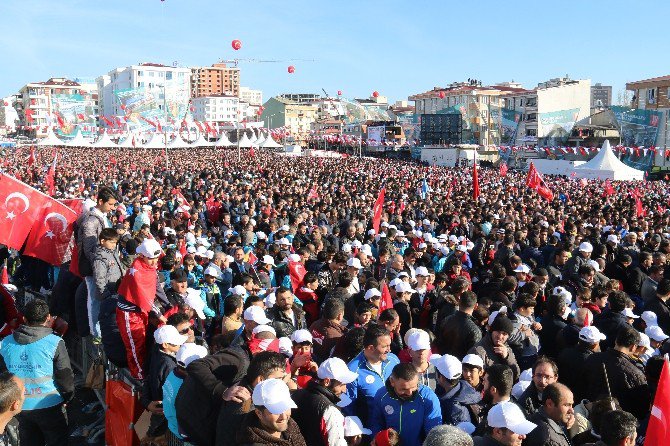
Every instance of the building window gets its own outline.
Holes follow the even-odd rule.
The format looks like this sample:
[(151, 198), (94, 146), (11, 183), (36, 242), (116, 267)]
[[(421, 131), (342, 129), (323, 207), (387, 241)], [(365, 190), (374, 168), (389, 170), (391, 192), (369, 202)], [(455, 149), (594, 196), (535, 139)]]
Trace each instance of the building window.
[(655, 88), (651, 88), (647, 90), (647, 102), (651, 104), (654, 104), (655, 102), (656, 90)]
[[(142, 71), (138, 71), (137, 74), (138, 77), (140, 77), (144, 74), (143, 73)], [(114, 76), (115, 79), (116, 75), (116, 73)]]

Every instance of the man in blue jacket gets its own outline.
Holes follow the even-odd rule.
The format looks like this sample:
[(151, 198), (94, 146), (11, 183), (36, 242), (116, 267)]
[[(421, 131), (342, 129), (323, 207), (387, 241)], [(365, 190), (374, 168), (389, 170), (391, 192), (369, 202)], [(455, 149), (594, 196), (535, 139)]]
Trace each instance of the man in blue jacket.
[(412, 363), (404, 363), (395, 366), (390, 377), (383, 388), (379, 389), (373, 401), (372, 416), (369, 425), (373, 435), (384, 429), (392, 428), (398, 432), (403, 446), (420, 446), (428, 433), (432, 428), (442, 423), (440, 404), (436, 395), (428, 386), (418, 384), (418, 374)]
[(391, 340), (390, 332), (381, 326), (373, 324), (368, 327), (363, 337), (363, 351), (349, 362), (348, 366), (351, 371), (358, 373), (357, 379), (347, 385), (347, 395), (353, 401), (344, 410), (346, 415), (350, 416), (357, 415), (365, 425), (370, 418), (373, 408), (373, 401), (378, 390), (383, 388), (393, 369), (399, 362), (397, 356), (390, 352)]
[(481, 394), (474, 389), (470, 384), (461, 379), (462, 373), (462, 363), (455, 357), (447, 354), (430, 360), (437, 370), (437, 379), (438, 385), (436, 392), (440, 402), (442, 418), (444, 424), (457, 425), (462, 422), (469, 422), (475, 425), (479, 423), (478, 414), (479, 411), (478, 404), (481, 400)]

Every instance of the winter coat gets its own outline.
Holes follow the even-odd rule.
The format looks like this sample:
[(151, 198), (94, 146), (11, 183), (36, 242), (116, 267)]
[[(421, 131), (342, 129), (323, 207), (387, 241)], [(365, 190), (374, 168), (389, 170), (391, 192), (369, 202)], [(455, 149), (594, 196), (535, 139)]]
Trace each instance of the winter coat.
[(483, 360), (485, 371), (494, 364), (502, 364), (507, 365), (512, 369), (513, 373), (514, 381), (516, 381), (520, 374), (520, 370), (516, 358), (512, 349), (507, 344), (508, 356), (504, 358), (494, 352), (494, 348), (490, 332), (489, 334), (488, 332), (480, 341), (467, 352), (467, 354), (475, 354)]
[(310, 381), (306, 388), (298, 390), (291, 395), (298, 408), (293, 409), (291, 415), (299, 426), (307, 444), (317, 446), (338, 446), (346, 443), (344, 435), (344, 417), (336, 404), (341, 400), (320, 383)]
[(292, 419), (288, 419), (288, 427), (286, 431), (282, 433), (280, 438), (273, 437), (272, 435), (263, 429), (256, 414), (252, 411), (246, 415), (237, 434), (235, 444), (239, 446), (259, 446), (266, 445), (289, 446), (306, 446), (306, 443), (296, 422)]
[(435, 343), (437, 350), (440, 354), (450, 354), (462, 359), (472, 347), (478, 343), (482, 337), (482, 332), (472, 316), (460, 311), (458, 311), (443, 321), (437, 321), (441, 328), (438, 333)]
[(658, 326), (662, 329), (664, 333), (668, 333), (670, 330), (670, 307), (667, 302), (665, 302), (657, 296), (645, 304), (644, 309), (646, 311), (651, 311), (655, 313), (657, 317), (657, 322)]
[(456, 425), (462, 422), (469, 422), (475, 425), (478, 425), (478, 404), (481, 400), (481, 393), (477, 391), (469, 384), (462, 379), (456, 386), (447, 393), (439, 385), (436, 393), (440, 403), (443, 424), (447, 424)]
[(93, 275), (96, 286), (96, 297), (99, 299), (104, 299), (116, 293), (120, 280), (125, 272), (125, 268), (121, 262), (118, 251), (114, 250), (110, 250), (99, 245), (95, 251), (93, 262)]
[(528, 434), (522, 444), (525, 446), (572, 446), (567, 432), (564, 428), (548, 417), (543, 408), (539, 408), (541, 409), (527, 419), (538, 426)]
[(559, 355), (557, 359), (557, 364), (560, 372), (558, 380), (570, 388), (573, 392), (575, 401), (578, 401), (586, 397), (585, 366), (586, 360), (594, 353), (591, 349), (586, 349), (578, 345), (566, 348)]
[[(254, 410), (255, 407), (251, 399), (243, 402), (229, 401), (223, 401), (219, 413), (217, 421), (215, 446), (232, 446), (236, 445), (235, 441), (237, 433), (246, 415)], [(253, 393), (253, 389), (245, 378), (238, 384), (242, 387), (246, 387), (250, 395)]]
[(95, 251), (99, 243), (98, 237), (102, 230), (109, 225), (107, 220), (96, 207), (80, 215), (76, 223), (76, 238), (78, 253), (78, 261), (79, 273), (84, 277), (93, 275), (93, 261), (95, 257)]
[(143, 383), (143, 388), (141, 398), (142, 404), (146, 407), (151, 401), (162, 401), (163, 397), (162, 387), (167, 377), (174, 369), (177, 366), (176, 357), (160, 350), (159, 345), (154, 345), (151, 352), (152, 356), (149, 363), (149, 369), (146, 377)]
[(128, 366), (126, 352), (116, 318), (116, 311), (118, 299), (118, 295), (115, 294), (101, 303), (98, 321), (99, 320), (103, 348), (105, 355), (112, 363), (118, 367), (125, 368)]
[(296, 323), (294, 323), (293, 319), (286, 315), (279, 307), (275, 306), (266, 311), (267, 316), (272, 322), (271, 326), (275, 329), (277, 338), (284, 337), (289, 337), (297, 330), (306, 328), (305, 312), (297, 305), (294, 303), (292, 309)]
[(348, 366), (349, 370), (358, 373), (356, 380), (347, 385), (347, 395), (353, 402), (344, 408), (345, 415), (357, 415), (365, 425), (372, 413), (374, 404), (373, 402), (378, 390), (384, 386), (386, 381), (391, 374), (394, 367), (400, 362), (395, 354), (389, 353), (386, 360), (381, 363), (381, 376), (370, 366), (363, 352), (362, 352), (349, 362)]
[(346, 328), (340, 324), (323, 318), (321, 318), (314, 322), (309, 328), (313, 338), (313, 353), (316, 358), (322, 361), (330, 357), (331, 351), (338, 341), (346, 333)]
[(517, 402), (522, 409), (525, 413), (526, 417), (530, 417), (532, 415), (541, 407), (541, 403), (539, 397), (538, 390), (533, 381), (531, 381), (529, 385), (519, 398)]
[(594, 324), (606, 337), (606, 339), (600, 343), (603, 351), (607, 348), (615, 346), (615, 341), (618, 331), (623, 328), (629, 325), (626, 317), (620, 313), (609, 310), (602, 313), (597, 317), (594, 318)]

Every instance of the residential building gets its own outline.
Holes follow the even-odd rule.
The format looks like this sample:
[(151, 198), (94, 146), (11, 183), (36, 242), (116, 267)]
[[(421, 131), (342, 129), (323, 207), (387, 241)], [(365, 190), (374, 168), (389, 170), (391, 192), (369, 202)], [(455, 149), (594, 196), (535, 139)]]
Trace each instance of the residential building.
[(90, 85), (83, 85), (67, 78), (52, 78), (47, 81), (30, 83), (21, 88), (17, 97), (16, 108), (20, 121), (20, 125), (35, 128), (35, 136), (41, 137), (46, 135), (46, 127), (59, 125), (64, 133), (71, 133), (78, 126), (94, 126), (97, 113), (97, 91)]
[(600, 109), (609, 108), (612, 104), (612, 86), (607, 86), (600, 83), (596, 83), (591, 86), (591, 105), (592, 113)]
[[(656, 130), (655, 145), (666, 147), (670, 144), (670, 134), (668, 131), (668, 122), (670, 110), (670, 75), (626, 83), (626, 89), (632, 91), (633, 95), (631, 103), (632, 112), (637, 112), (634, 117), (638, 124), (647, 128), (647, 131)], [(657, 155), (657, 165), (660, 161), (666, 166), (666, 161), (663, 156)], [(640, 145), (652, 145), (649, 143)], [(636, 143), (642, 142), (637, 139)]]
[[(591, 113), (591, 80), (573, 80), (567, 77), (553, 79), (539, 84), (535, 91), (537, 95), (538, 143), (543, 146), (558, 146), (566, 144), (575, 122), (588, 117)], [(526, 111), (526, 116), (530, 112)]]
[(240, 69), (236, 66), (228, 66), (225, 62), (214, 63), (211, 67), (192, 67), (191, 92), (192, 97), (225, 95), (240, 96)]
[(239, 96), (240, 100), (248, 103), (253, 106), (261, 106), (263, 103), (263, 94), (261, 90), (257, 90), (246, 87), (241, 86), (239, 89)]
[(219, 96), (203, 96), (193, 98), (191, 103), (193, 119), (200, 122), (213, 122), (219, 125), (227, 125), (236, 124), (239, 120), (239, 113), (240, 101), (238, 97), (232, 96), (221, 95)]
[[(187, 68), (153, 63), (140, 63), (140, 64), (117, 68), (104, 75), (97, 78), (100, 115), (110, 118), (115, 117), (119, 118), (128, 117), (127, 125), (131, 128), (144, 127), (148, 125), (144, 119), (159, 120), (165, 126), (166, 122), (182, 120), (189, 106), (191, 82), (191, 69)], [(104, 127), (109, 125), (104, 119), (99, 124)]]
[[(286, 94), (273, 97), (265, 102), (263, 111), (261, 115), (261, 120), (265, 122), (268, 128), (286, 127), (297, 141), (306, 141), (311, 128), (311, 124), (317, 120), (318, 116), (318, 106), (314, 103), (320, 98), (318, 95), (304, 94)], [(310, 98), (313, 100), (306, 100)]]

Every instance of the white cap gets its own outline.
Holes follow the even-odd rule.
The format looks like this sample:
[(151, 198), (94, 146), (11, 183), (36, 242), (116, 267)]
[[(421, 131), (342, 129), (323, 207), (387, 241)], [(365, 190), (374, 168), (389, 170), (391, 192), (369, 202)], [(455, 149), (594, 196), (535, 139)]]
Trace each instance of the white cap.
[(143, 240), (141, 244), (137, 247), (136, 254), (140, 254), (147, 258), (151, 259), (158, 258), (162, 252), (161, 246), (156, 240), (147, 238)]
[(297, 408), (296, 404), (291, 398), (289, 389), (286, 383), (282, 380), (273, 378), (262, 381), (254, 388), (252, 396), (253, 405), (265, 407), (270, 412), (275, 415), (281, 414), (290, 409)]
[(563, 287), (558, 286), (552, 289), (552, 293), (553, 295), (557, 295), (562, 297), (567, 301), (568, 299), (572, 300), (572, 295), (568, 290)]
[(274, 292), (267, 295), (264, 300), (265, 305), (268, 309), (273, 307), (275, 305), (276, 301), (276, 295)]
[(427, 249), (427, 244), (423, 242), (418, 244), (418, 249)]
[(430, 225), (430, 223), (431, 223), (429, 219), (425, 219), (421, 222), (425, 225)]
[[(458, 251), (463, 252), (467, 252), (467, 246), (461, 244), (456, 247), (457, 252)], [(526, 265), (521, 265), (524, 266)]]
[(369, 300), (374, 298), (377, 297), (381, 297), (382, 294), (381, 293), (378, 289), (374, 288), (370, 288), (372, 289), (367, 290), (364, 296), (365, 301), (366, 300)]
[(468, 354), (462, 359), (462, 364), (466, 364), (478, 367), (482, 369), (484, 368), (484, 364), (482, 358), (479, 356), (475, 354)]
[(293, 344), (291, 340), (287, 337), (282, 337), (278, 339), (279, 347), (279, 352), (284, 355), (290, 358), (293, 356)]
[(247, 290), (241, 285), (235, 285), (237, 286), (228, 289), (229, 293), (240, 296), (246, 296), (247, 294)]
[(408, 348), (413, 351), (424, 350), (431, 350), (430, 338), (427, 332), (423, 330), (416, 330), (408, 336), (407, 343)]
[(429, 275), (428, 271), (426, 267), (421, 266), (417, 268), (416, 268), (415, 272), (416, 276), (421, 276), (428, 277)]
[(587, 326), (580, 329), (579, 334), (579, 339), (586, 342), (590, 344), (594, 344), (601, 341), (605, 340), (606, 336), (600, 332), (598, 328), (594, 326)]
[(593, 267), (596, 272), (600, 272), (600, 266), (596, 260), (590, 259), (586, 264), (592, 267)]
[(519, 400), (525, 391), (530, 385), (531, 381), (524, 381), (520, 380), (515, 384), (514, 385), (512, 389), (511, 394), (515, 399)]
[(449, 242), (457, 243), (459, 242), (458, 237), (454, 235), (450, 235), (448, 238)]
[(506, 428), (519, 435), (526, 435), (536, 428), (536, 424), (527, 421), (522, 411), (515, 403), (509, 402), (502, 402), (493, 406), (489, 411), (487, 417), (487, 422), (490, 427), (497, 428)]
[(184, 344), (188, 338), (187, 336), (179, 334), (177, 328), (172, 325), (166, 324), (157, 329), (154, 333), (154, 338), (157, 344), (161, 344), (166, 343), (174, 345), (180, 346)]
[(189, 246), (187, 249), (187, 254), (195, 254), (197, 251), (195, 247), (193, 246)]
[(205, 254), (205, 258), (206, 257), (210, 260), (212, 260), (214, 256), (214, 252), (211, 250), (207, 250)]
[(348, 384), (354, 381), (358, 377), (358, 373), (351, 371), (343, 360), (339, 358), (333, 357), (322, 362), (317, 371), (317, 375), (319, 379), (334, 379), (344, 384)]
[(525, 264), (521, 264), (513, 271), (516, 273), (526, 273), (526, 274), (530, 272), (530, 268)]
[(291, 254), (288, 256), (288, 260), (291, 262), (300, 262), (301, 260), (301, 258), (299, 254)]
[(533, 372), (532, 367), (521, 372), (519, 379), (521, 381), (531, 381), (533, 376)]
[(617, 244), (619, 243), (618, 237), (614, 234), (611, 234), (607, 236), (607, 242), (611, 242)]
[(374, 235), (372, 236), (376, 235), (376, 233), (374, 229), (371, 229), (367, 231), (368, 236), (369, 235)]
[(294, 331), (290, 338), (293, 343), (297, 343), (300, 344), (306, 342), (313, 343), (313, 339), (311, 334), (309, 330), (303, 329), (302, 329)]
[(373, 255), (371, 247), (368, 245), (366, 244), (361, 247), (361, 252), (364, 254), (369, 257), (372, 257)]
[(648, 327), (658, 325), (657, 319), (657, 315), (654, 312), (650, 311), (644, 311), (641, 317)]
[(230, 263), (233, 263), (235, 261), (233, 257), (230, 255), (226, 255), (225, 259)]
[(414, 288), (413, 290), (409, 283), (402, 281), (400, 283), (396, 284), (395, 289), (397, 293), (412, 292), (414, 292)]
[(632, 318), (636, 319), (640, 317), (636, 315), (635, 315), (632, 310), (631, 308), (626, 307), (623, 311), (619, 312), (623, 315), (628, 318)]
[(362, 423), (358, 416), (346, 416), (344, 422), (344, 437), (353, 437), (359, 435), (371, 435), (372, 433), (371, 429), (364, 428)]
[(290, 231), (290, 227), (288, 225), (284, 225), (279, 228), (279, 231), (289, 232)]
[(387, 227), (387, 228), (389, 227), (389, 223), (385, 221), (381, 223), (380, 226), (383, 227)]
[(396, 277), (389, 282), (388, 286), (395, 289), (395, 287), (397, 284), (402, 282), (402, 280), (401, 279)]
[(274, 260), (272, 256), (268, 255), (264, 255), (262, 259), (262, 263), (265, 264), (273, 266), (275, 266)]
[(281, 238), (278, 243), (279, 245), (290, 246), (291, 244), (287, 238)]
[(267, 235), (264, 232), (260, 231), (258, 232), (255, 233), (255, 234), (258, 240), (265, 240), (267, 239)]
[(255, 327), (252, 332), (255, 335), (259, 333), (265, 332), (269, 332), (276, 336), (276, 332), (274, 328), (269, 325), (263, 324)]
[(362, 243), (358, 240), (354, 240), (351, 245), (352, 245), (353, 249), (354, 248), (360, 249), (362, 247)]
[(342, 252), (349, 253), (351, 252), (352, 248), (350, 244), (348, 243), (344, 243), (341, 248)]
[(205, 303), (201, 297), (201, 291), (190, 288), (187, 290), (187, 294), (184, 299), (184, 303), (193, 309), (196, 313), (199, 318), (204, 320), (206, 317), (204, 313)]
[(650, 338), (658, 342), (662, 342), (669, 338), (663, 331), (659, 326), (650, 326), (645, 329), (645, 334)]
[(649, 353), (653, 352), (655, 350), (651, 348), (650, 340), (649, 336), (643, 333), (639, 333), (640, 337), (640, 342), (639, 340), (638, 346), (646, 348)]
[(450, 380), (460, 378), (462, 375), (462, 365), (460, 361), (455, 357), (448, 354), (443, 355), (443, 356), (431, 359), (429, 362), (434, 365), (441, 374)]
[(579, 246), (579, 251), (583, 252), (590, 253), (593, 251), (593, 246), (588, 242), (582, 242)]
[(244, 311), (243, 316), (244, 320), (251, 321), (261, 325), (268, 324), (272, 322), (266, 315), (263, 309), (256, 305), (251, 305)]
[(207, 249), (203, 246), (201, 245), (197, 247), (196, 252), (195, 254), (201, 257), (205, 257), (207, 253)]
[(362, 266), (360, 260), (357, 258), (353, 257), (349, 259), (348, 259), (346, 264), (347, 264), (348, 267), (352, 267), (358, 269), (362, 269)]
[(219, 276), (219, 271), (216, 267), (212, 266), (208, 266), (204, 271), (204, 275), (206, 275), (218, 278)]
[(183, 367), (187, 367), (190, 363), (197, 359), (207, 356), (208, 352), (207, 348), (193, 343), (184, 343), (180, 348), (176, 354), (176, 360), (179, 365)]
[(405, 277), (409, 278), (411, 276), (406, 271), (402, 271), (397, 274), (396, 278), (401, 279), (399, 278)]

